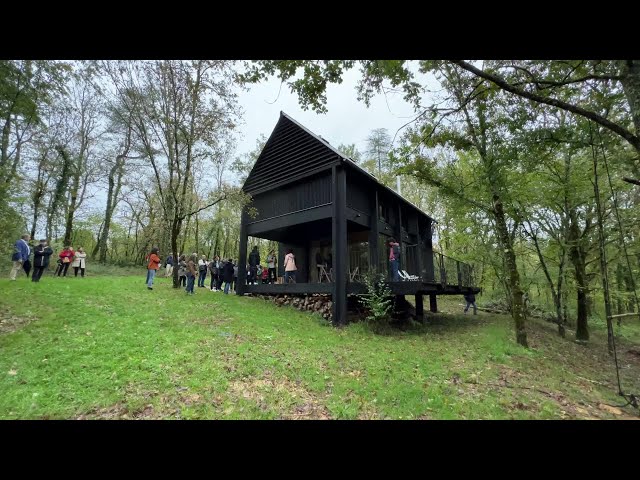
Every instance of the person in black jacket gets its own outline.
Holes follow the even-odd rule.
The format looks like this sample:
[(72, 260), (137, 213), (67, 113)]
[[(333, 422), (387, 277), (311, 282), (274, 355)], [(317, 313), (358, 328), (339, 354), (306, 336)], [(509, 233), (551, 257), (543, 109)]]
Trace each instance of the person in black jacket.
[(472, 305), (474, 310), (474, 315), (477, 315), (477, 308), (475, 302), (475, 295), (471, 292), (464, 295), (464, 298), (466, 302), (466, 306), (464, 310), (464, 314), (466, 314), (470, 306)]
[(257, 246), (254, 246), (252, 251), (249, 256), (249, 267), (250, 265), (249, 274), (249, 284), (255, 284), (256, 282), (257, 271), (257, 267), (260, 263), (260, 257)]
[(223, 270), (222, 276), (225, 284), (224, 289), (224, 294), (228, 294), (230, 286), (233, 281), (234, 275), (234, 265), (232, 259), (229, 259), (224, 265), (222, 270)]
[(34, 260), (32, 278), (32, 282), (39, 282), (41, 276), (45, 269), (47, 269), (49, 264), (50, 256), (54, 253), (51, 247), (47, 246), (47, 239), (41, 239), (39, 244), (34, 249)]
[[(29, 258), (26, 258), (28, 259), (24, 261), (23, 266), (23, 270), (28, 278), (32, 269), (32, 264)], [(31, 243), (29, 243), (30, 251), (31, 255), (34, 251), (35, 246)]]

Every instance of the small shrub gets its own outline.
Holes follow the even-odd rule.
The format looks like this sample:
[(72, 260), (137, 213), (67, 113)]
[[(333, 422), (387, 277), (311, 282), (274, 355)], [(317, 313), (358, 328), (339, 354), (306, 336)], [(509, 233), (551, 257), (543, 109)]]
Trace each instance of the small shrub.
[(363, 306), (367, 309), (368, 313), (366, 320), (377, 324), (385, 322), (389, 320), (392, 307), (392, 301), (393, 295), (387, 283), (384, 275), (371, 271), (363, 276), (363, 282), (367, 288), (367, 293), (362, 295), (359, 300)]

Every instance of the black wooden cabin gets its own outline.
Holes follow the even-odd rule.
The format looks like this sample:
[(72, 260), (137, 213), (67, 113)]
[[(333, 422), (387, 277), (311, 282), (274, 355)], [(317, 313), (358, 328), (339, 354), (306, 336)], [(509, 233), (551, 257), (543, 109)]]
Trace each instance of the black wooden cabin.
[[(284, 276), (283, 261), (287, 249), (293, 248), (297, 269), (297, 283), (264, 285), (246, 285), (246, 268), (239, 268), (237, 294), (249, 293), (273, 294), (284, 293), (328, 293), (332, 295), (334, 324), (346, 323), (347, 307), (347, 294), (364, 293), (364, 286), (358, 279), (373, 267), (389, 274), (389, 250), (386, 243), (393, 236), (401, 245), (401, 268), (414, 279), (389, 283), (393, 293), (399, 295), (415, 295), (417, 315), (422, 315), (423, 295), (430, 295), (431, 310), (436, 311), (436, 294), (460, 294), (480, 290), (472, 285), (472, 271), (470, 266), (432, 251), (432, 227), (434, 220), (334, 148), (324, 139), (314, 134), (281, 111), (280, 118), (243, 186), (243, 191), (251, 196), (254, 201), (242, 212), (239, 265), (246, 265), (248, 253), (248, 236), (278, 241), (278, 276)], [(325, 260), (331, 253), (331, 265), (326, 267), (330, 278), (318, 278), (316, 255), (319, 251)], [(268, 252), (260, 252), (263, 265)]]

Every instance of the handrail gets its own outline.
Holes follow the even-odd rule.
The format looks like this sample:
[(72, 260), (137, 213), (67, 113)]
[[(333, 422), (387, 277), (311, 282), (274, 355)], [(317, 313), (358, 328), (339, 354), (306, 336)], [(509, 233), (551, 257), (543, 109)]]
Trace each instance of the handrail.
[(473, 267), (466, 263), (433, 250), (434, 281), (439, 281), (444, 288), (447, 285), (456, 285), (460, 287), (472, 287), (474, 282), (473, 273)]

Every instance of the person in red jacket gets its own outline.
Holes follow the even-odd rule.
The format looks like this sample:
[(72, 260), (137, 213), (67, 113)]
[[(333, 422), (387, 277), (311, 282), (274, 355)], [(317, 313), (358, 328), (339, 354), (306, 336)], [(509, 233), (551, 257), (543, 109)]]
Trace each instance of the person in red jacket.
[(154, 247), (149, 255), (148, 271), (147, 276), (147, 288), (152, 291), (153, 287), (153, 280), (157, 271), (160, 267), (161, 261), (159, 255), (159, 249), (156, 247)]
[(66, 246), (63, 250), (59, 255), (61, 262), (60, 268), (58, 270), (58, 278), (62, 273), (65, 278), (66, 277), (67, 271), (75, 256), (75, 252), (71, 246)]

